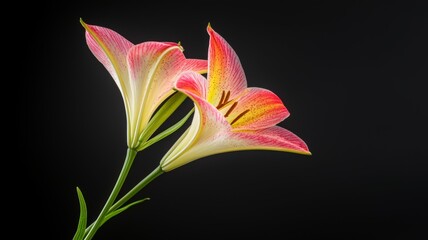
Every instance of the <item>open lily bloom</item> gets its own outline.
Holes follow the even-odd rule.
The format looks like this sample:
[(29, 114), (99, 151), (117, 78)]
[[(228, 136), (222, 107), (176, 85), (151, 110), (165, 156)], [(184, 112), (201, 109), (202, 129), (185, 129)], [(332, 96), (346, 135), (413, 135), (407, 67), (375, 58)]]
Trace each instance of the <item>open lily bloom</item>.
[(207, 69), (207, 61), (196, 59), (186, 59), (183, 53), (183, 48), (178, 43), (164, 42), (145, 42), (135, 45), (113, 30), (106, 28), (87, 24), (82, 21), (81, 22), (86, 31), (86, 40), (90, 50), (95, 56), (105, 67), (111, 75), (119, 88), (123, 98), (127, 117), (127, 142), (129, 147), (134, 149), (138, 148), (140, 136), (155, 111), (164, 100), (174, 93), (173, 87), (175, 81), (180, 74), (186, 71), (195, 71), (201, 73), (205, 73)]
[(187, 95), (194, 101), (196, 107), (194, 116), (191, 125), (166, 155), (162, 159), (160, 164), (163, 171), (169, 171), (195, 160), (207, 156), (225, 152), (245, 150), (272, 150), (311, 155), (304, 141), (290, 131), (276, 125), (289, 116), (289, 112), (277, 95), (268, 90), (260, 88), (247, 88), (247, 81), (242, 67), (238, 57), (232, 48), (221, 36), (208, 26), (208, 32), (210, 36), (207, 80), (202, 75), (192, 72), (184, 72), (175, 83), (175, 88)]

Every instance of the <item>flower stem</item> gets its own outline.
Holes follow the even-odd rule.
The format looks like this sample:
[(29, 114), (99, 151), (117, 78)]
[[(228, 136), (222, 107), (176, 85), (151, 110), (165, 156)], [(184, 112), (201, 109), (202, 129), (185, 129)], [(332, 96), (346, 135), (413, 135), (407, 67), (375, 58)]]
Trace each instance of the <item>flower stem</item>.
[(119, 208), (140, 191), (148, 184), (163, 173), (164, 173), (160, 166), (159, 166), (154, 170), (142, 180), (133, 188), (119, 200), (109, 209), (109, 213), (110, 212), (114, 211)]
[[(145, 187), (148, 184), (163, 173), (164, 173), (161, 168), (160, 166), (159, 166), (141, 181), (118, 201), (112, 206), (110, 208), (106, 215), (116, 210), (122, 206), (129, 200)], [(85, 235), (86, 234), (90, 231), (94, 224), (93, 222), (92, 224), (87, 227), (85, 231)]]
[(137, 153), (134, 149), (128, 148), (126, 157), (121, 171), (114, 187), (107, 201), (104, 206), (99, 215), (93, 224), (88, 233), (84, 239), (87, 240), (91, 240), (99, 228), (102, 224), (104, 218), (108, 213), (110, 208), (114, 202), (122, 187), (128, 174)]

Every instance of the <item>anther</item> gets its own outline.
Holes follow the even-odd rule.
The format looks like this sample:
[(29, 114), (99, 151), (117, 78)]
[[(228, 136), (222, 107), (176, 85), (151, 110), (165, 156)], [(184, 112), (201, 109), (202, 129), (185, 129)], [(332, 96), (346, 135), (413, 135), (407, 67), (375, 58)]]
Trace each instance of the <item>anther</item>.
[(238, 102), (237, 102), (233, 103), (233, 104), (229, 109), (224, 116), (224, 117), (228, 117), (228, 116), (233, 110), (237, 105)]
[(222, 108), (224, 106), (230, 102), (229, 99), (230, 95), (230, 91), (229, 90), (226, 94), (225, 91), (222, 91), (222, 93), (221, 98), (219, 104), (215, 107), (218, 109)]
[(216, 108), (217, 108), (217, 109), (221, 107), (225, 96), (225, 91), (222, 91), (221, 99), (220, 99), (219, 103)]
[(238, 115), (230, 124), (232, 125), (242, 117), (248, 112), (251, 110), (248, 109)]

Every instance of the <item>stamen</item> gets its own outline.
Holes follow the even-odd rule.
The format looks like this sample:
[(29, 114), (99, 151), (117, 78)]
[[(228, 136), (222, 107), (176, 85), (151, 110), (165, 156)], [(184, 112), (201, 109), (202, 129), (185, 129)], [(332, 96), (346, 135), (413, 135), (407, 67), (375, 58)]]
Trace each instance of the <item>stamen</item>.
[(248, 109), (238, 115), (230, 124), (230, 125), (234, 125), (233, 124), (247, 113), (251, 110)]
[(226, 94), (225, 91), (222, 91), (222, 93), (221, 98), (219, 104), (215, 107), (218, 109), (220, 109), (230, 102), (229, 98), (230, 96), (230, 91), (226, 91), (228, 92)]
[(224, 100), (223, 104), (227, 104), (229, 100), (230, 95), (230, 91), (228, 91)]
[(238, 102), (237, 102), (233, 103), (233, 104), (229, 109), (224, 116), (224, 117), (228, 117), (228, 116), (233, 110), (237, 105)]
[(222, 91), (221, 99), (220, 99), (219, 103), (216, 107), (217, 109), (221, 107), (225, 96), (225, 91)]

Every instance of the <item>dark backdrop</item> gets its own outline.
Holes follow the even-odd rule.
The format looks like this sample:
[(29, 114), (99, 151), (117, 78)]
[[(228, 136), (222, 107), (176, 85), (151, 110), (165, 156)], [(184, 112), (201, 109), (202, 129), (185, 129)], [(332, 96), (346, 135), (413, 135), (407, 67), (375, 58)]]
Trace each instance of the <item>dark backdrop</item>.
[[(208, 42), (206, 27), (209, 22), (235, 49), (245, 69), (249, 85), (270, 89), (280, 96), (292, 115), (279, 125), (293, 131), (305, 140), (313, 153), (311, 157), (287, 153), (260, 151), (237, 152), (207, 157), (163, 175), (146, 188), (138, 197), (151, 197), (151, 201), (141, 204), (113, 219), (100, 229), (94, 239), (214, 239), (259, 237), (263, 239), (319, 239), (323, 238), (362, 239), (373, 237), (396, 239), (427, 239), (428, 166), (426, 149), (426, 81), (428, 77), (428, 23), (425, 6), (393, 1), (386, 4), (359, 1), (325, 2), (320, 1), (274, 4), (255, 4), (230, 6), (226, 3), (201, 1), (195, 5), (179, 1), (173, 3), (153, 2), (88, 4), (81, 0), (66, 4), (48, 3), (37, 5), (43, 9), (25, 26), (16, 26), (17, 31), (36, 30), (24, 38), (30, 77), (20, 82), (24, 96), (19, 98), (20, 135), (25, 139), (20, 161), (30, 172), (30, 187), (25, 189), (26, 203), (34, 212), (27, 212), (27, 227), (38, 227), (33, 232), (45, 239), (72, 239), (80, 212), (74, 187), (79, 186), (86, 197), (90, 221), (94, 220), (111, 190), (122, 164), (126, 149), (125, 114), (120, 94), (109, 74), (90, 52), (85, 42), (84, 31), (79, 22), (80, 16), (88, 23), (114, 29), (134, 43), (152, 40), (181, 42), (188, 58), (206, 58)], [(128, 189), (156, 166), (161, 158), (179, 135), (175, 134), (138, 156), (124, 189)], [(187, 102), (181, 113), (185, 113), (192, 103)]]

